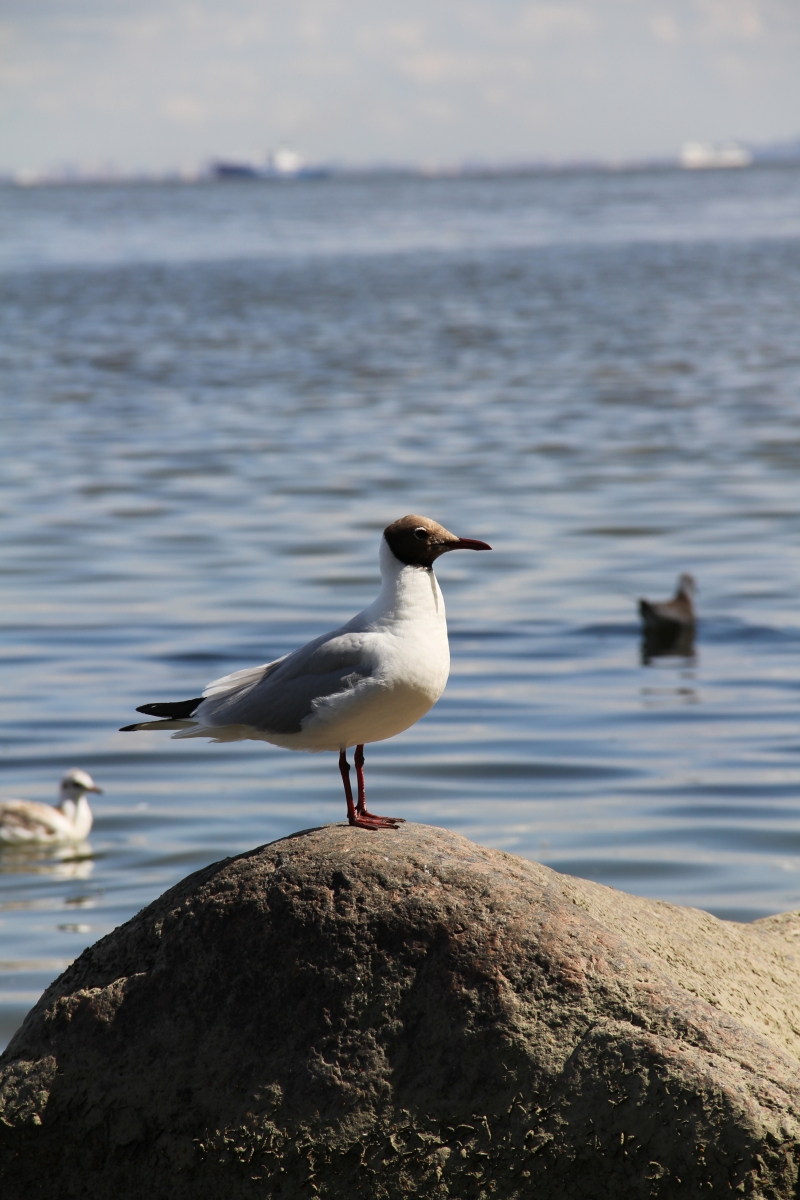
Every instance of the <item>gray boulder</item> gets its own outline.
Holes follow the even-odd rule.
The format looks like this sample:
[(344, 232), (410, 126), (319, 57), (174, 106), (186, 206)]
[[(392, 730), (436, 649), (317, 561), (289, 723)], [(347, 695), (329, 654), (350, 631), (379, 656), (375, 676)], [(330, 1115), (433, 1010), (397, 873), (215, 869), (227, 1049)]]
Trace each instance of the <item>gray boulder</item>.
[(574, 879), (436, 828), (410, 825), (374, 834), (339, 825), (306, 832), (198, 871), (88, 950), (48, 989), (0, 1060), (0, 1191), (5, 1200), (266, 1200), (380, 1200), (384, 1198), (590, 1200), (713, 1195), (794, 1200), (800, 1193), (800, 913), (743, 925)]

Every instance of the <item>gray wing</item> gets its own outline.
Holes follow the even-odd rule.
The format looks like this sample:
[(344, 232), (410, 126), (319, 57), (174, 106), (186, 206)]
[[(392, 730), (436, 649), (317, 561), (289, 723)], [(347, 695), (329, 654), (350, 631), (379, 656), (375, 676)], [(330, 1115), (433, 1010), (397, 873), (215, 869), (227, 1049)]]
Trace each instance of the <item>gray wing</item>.
[(372, 663), (363, 634), (336, 631), (324, 635), (285, 657), (265, 667), (255, 682), (247, 681), (243, 687), (236, 683), (230, 692), (218, 692), (212, 684), (208, 690), (212, 693), (195, 712), (194, 719), (204, 726), (246, 725), (265, 733), (290, 734), (300, 732), (303, 720), (313, 712), (314, 701), (351, 689), (372, 674)]

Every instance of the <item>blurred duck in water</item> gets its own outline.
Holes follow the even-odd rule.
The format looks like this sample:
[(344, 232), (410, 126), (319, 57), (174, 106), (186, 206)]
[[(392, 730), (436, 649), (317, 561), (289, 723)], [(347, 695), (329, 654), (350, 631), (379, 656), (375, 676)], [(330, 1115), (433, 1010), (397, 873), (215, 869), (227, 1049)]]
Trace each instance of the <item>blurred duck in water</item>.
[(697, 585), (692, 574), (684, 573), (679, 577), (676, 591), (672, 599), (656, 602), (640, 599), (639, 610), (642, 621), (642, 653), (644, 662), (660, 655), (678, 655), (689, 656), (694, 653), (694, 638), (696, 623), (694, 601)]
[(17, 846), (50, 845), (81, 842), (89, 835), (93, 822), (93, 817), (87, 798), (87, 793), (101, 793), (102, 789), (96, 785), (88, 773), (79, 769), (72, 769), (64, 776), (60, 785), (60, 802), (56, 807), (33, 801), (14, 799), (0, 802), (0, 846)]

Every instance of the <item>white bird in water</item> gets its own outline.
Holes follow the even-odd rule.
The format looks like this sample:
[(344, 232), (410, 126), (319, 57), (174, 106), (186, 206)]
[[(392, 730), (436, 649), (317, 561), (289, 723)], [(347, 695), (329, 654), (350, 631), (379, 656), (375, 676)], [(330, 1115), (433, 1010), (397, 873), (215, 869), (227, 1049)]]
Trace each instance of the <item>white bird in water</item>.
[[(245, 739), (263, 740), (293, 750), (338, 751), (349, 824), (365, 829), (394, 828), (403, 819), (377, 816), (366, 810), (363, 745), (389, 738), (412, 726), (435, 704), (446, 686), (450, 664), (444, 601), (433, 568), (434, 561), (449, 550), (491, 550), (485, 542), (459, 538), (431, 519), (409, 514), (385, 528), (380, 547), (381, 589), (375, 601), (346, 624), (275, 661), (235, 672), (209, 684), (201, 696), (184, 702), (144, 704), (136, 711), (164, 719), (127, 726), (123, 731), (171, 729), (175, 738), (208, 737), (220, 742)], [(353, 745), (359, 798), (354, 805), (346, 750)]]
[(12, 799), (0, 802), (0, 845), (40, 845), (82, 841), (89, 835), (93, 822), (93, 817), (87, 798), (87, 793), (101, 793), (102, 789), (96, 785), (88, 773), (79, 769), (72, 769), (64, 776), (60, 785), (60, 802), (56, 807), (33, 801)]

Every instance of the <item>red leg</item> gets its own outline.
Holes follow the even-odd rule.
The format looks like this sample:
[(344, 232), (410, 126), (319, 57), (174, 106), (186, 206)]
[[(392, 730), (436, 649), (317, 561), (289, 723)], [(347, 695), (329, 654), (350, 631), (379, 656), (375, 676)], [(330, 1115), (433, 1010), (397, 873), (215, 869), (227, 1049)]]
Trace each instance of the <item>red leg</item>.
[(361, 744), (356, 746), (354, 761), (356, 769), (358, 789), (358, 798), (357, 811), (358, 815), (380, 825), (395, 828), (397, 824), (405, 822), (403, 818), (384, 817), (369, 813), (366, 807), (364, 769), (364, 748)]
[(339, 766), (344, 787), (347, 805), (347, 816), (350, 825), (362, 828), (373, 830), (383, 827), (383, 821), (379, 818), (373, 818), (370, 814), (357, 812), (354, 805), (350, 780), (350, 768), (344, 748), (340, 753)]

